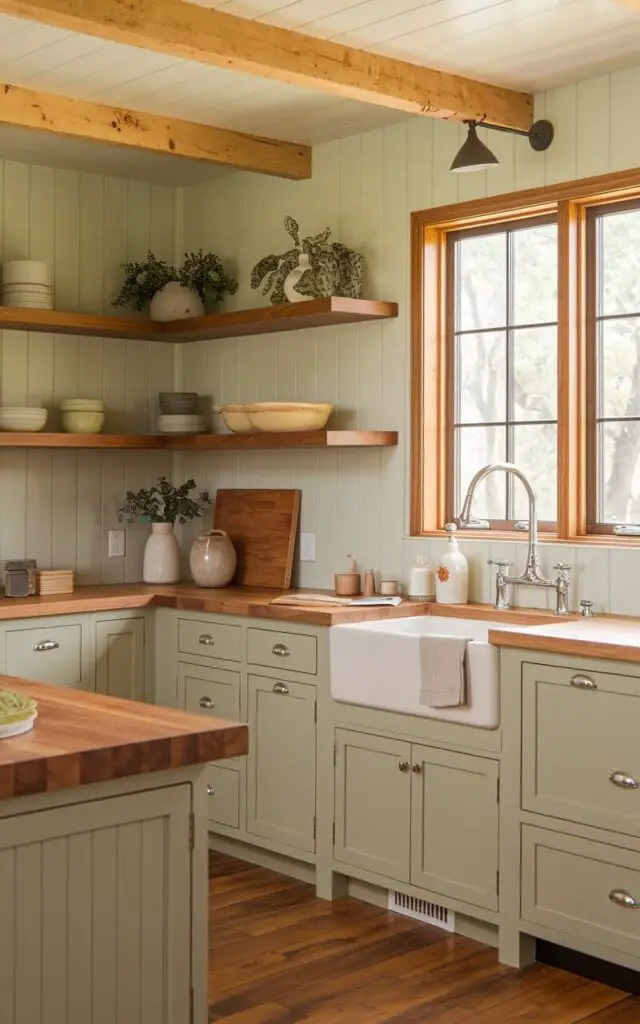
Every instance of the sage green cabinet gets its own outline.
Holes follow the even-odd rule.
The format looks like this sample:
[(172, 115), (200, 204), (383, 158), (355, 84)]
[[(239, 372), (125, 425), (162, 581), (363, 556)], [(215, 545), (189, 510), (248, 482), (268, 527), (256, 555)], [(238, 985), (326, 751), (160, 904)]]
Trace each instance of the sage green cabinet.
[(250, 741), (247, 763), (247, 833), (296, 849), (315, 852), (316, 780), (316, 688), (314, 684), (248, 674), (248, 717)]
[(498, 910), (498, 763), (490, 759), (413, 744), (411, 754), (412, 768), (411, 799), (411, 884), (490, 910)]
[(640, 835), (640, 744), (638, 740), (638, 722), (640, 714), (640, 688), (637, 678), (613, 672), (594, 671), (525, 663), (522, 667), (522, 806), (525, 810), (634, 835)]
[(237, 831), (241, 829), (245, 819), (245, 773), (235, 760), (230, 760), (209, 765), (207, 771), (207, 813), (209, 824), (214, 828), (220, 826)]
[(96, 691), (116, 697), (140, 701), (144, 701), (145, 673), (145, 621), (143, 617), (137, 618), (112, 618), (95, 621), (96, 665)]
[(337, 728), (335, 735), (335, 825), (334, 859), (400, 881), (410, 881), (410, 823), (411, 778), (410, 771), (411, 745), (405, 742)]
[(52, 619), (26, 620), (7, 629), (4, 636), (5, 656), (5, 672), (9, 674), (40, 682), (93, 690), (94, 681), (90, 639), (86, 620), (81, 618), (74, 620), (57, 617)]
[(199, 666), (181, 662), (178, 666), (178, 700), (179, 706), (190, 712), (239, 721), (241, 716), (240, 701), (240, 672), (211, 666)]
[(335, 825), (334, 860), (490, 910), (498, 909), (498, 762), (483, 758), (339, 728), (335, 732)]

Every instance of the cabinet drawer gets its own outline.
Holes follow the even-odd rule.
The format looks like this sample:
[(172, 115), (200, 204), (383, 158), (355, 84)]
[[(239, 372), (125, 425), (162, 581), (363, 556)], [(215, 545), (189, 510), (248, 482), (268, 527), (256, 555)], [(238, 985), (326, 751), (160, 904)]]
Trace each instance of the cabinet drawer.
[(180, 619), (178, 633), (178, 644), (180, 653), (195, 655), (233, 661), (242, 661), (242, 627), (213, 623), (204, 623), (200, 621), (187, 619)]
[(241, 769), (225, 765), (209, 765), (206, 773), (208, 801), (208, 820), (213, 825), (222, 825), (232, 829), (239, 829), (241, 822), (241, 808), (243, 773)]
[(247, 660), (251, 664), (315, 675), (317, 671), (317, 641), (315, 636), (256, 628), (247, 628)]
[(10, 675), (15, 675), (36, 681), (78, 687), (82, 686), (82, 626), (78, 623), (62, 626), (39, 626), (35, 628), (9, 630), (6, 635), (6, 672)]
[(523, 752), (522, 807), (527, 810), (629, 834), (640, 835), (640, 745), (638, 741), (638, 722), (640, 718), (640, 680), (629, 676), (527, 664), (523, 668)]
[(640, 854), (600, 843), (525, 825), (522, 829), (522, 894), (521, 915), (524, 921), (535, 923), (632, 955), (640, 956)]
[(236, 721), (240, 720), (240, 673), (212, 667), (202, 667), (180, 663), (178, 667), (178, 689), (180, 706), (188, 711)]

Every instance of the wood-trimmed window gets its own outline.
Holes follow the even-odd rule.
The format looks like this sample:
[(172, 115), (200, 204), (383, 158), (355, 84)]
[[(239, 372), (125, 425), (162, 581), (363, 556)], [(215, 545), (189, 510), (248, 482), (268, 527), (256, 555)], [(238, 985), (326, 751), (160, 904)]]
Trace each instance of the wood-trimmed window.
[[(528, 473), (538, 492), (541, 527), (562, 540), (608, 542), (640, 533), (640, 169), (414, 213), (412, 217), (412, 412), (410, 528), (413, 535), (439, 534), (446, 522), (458, 516), (470, 476), (485, 463), (511, 461)], [(528, 510), (520, 486), (494, 475), (492, 489), (479, 490), (473, 512), (506, 537), (523, 528)]]

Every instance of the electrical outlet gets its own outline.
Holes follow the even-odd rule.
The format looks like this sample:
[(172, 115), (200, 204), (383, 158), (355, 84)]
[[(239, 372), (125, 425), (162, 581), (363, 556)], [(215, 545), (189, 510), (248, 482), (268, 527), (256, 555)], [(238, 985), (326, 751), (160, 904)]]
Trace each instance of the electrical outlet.
[(300, 561), (315, 562), (316, 558), (316, 535), (312, 533), (301, 533), (300, 538)]
[(126, 535), (124, 530), (110, 530), (108, 533), (108, 554), (110, 558), (116, 558), (125, 557), (126, 553)]

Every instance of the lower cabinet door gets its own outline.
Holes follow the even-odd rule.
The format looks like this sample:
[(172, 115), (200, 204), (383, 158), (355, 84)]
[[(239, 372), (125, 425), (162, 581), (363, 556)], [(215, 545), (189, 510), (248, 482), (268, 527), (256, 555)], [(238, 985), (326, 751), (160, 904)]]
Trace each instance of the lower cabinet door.
[(335, 830), (334, 856), (337, 861), (353, 865), (398, 881), (410, 881), (410, 811), (411, 789), (410, 759), (411, 747), (409, 743), (337, 728), (335, 736)]
[(105, 619), (96, 623), (96, 691), (112, 696), (140, 701), (144, 701), (144, 659), (145, 627), (144, 618)]
[(316, 761), (316, 685), (249, 675), (248, 680), (250, 741), (247, 768), (247, 833), (310, 852), (315, 851)]
[(498, 763), (492, 760), (433, 748), (412, 745), (411, 847), (411, 884), (491, 910), (498, 910)]
[(222, 825), (227, 828), (239, 830), (243, 821), (244, 803), (243, 797), (244, 781), (244, 773), (242, 768), (232, 763), (225, 763), (221, 763), (209, 765), (207, 772), (208, 817), (209, 823), (214, 831), (217, 825)]
[(190, 834), (191, 793), (188, 784), (144, 793), (100, 800), (3, 819), (0, 825), (0, 889), (3, 898), (0, 919), (0, 1018), (3, 1024), (95, 1024), (99, 1021), (114, 1024), (185, 1024), (190, 1018), (191, 865)]

